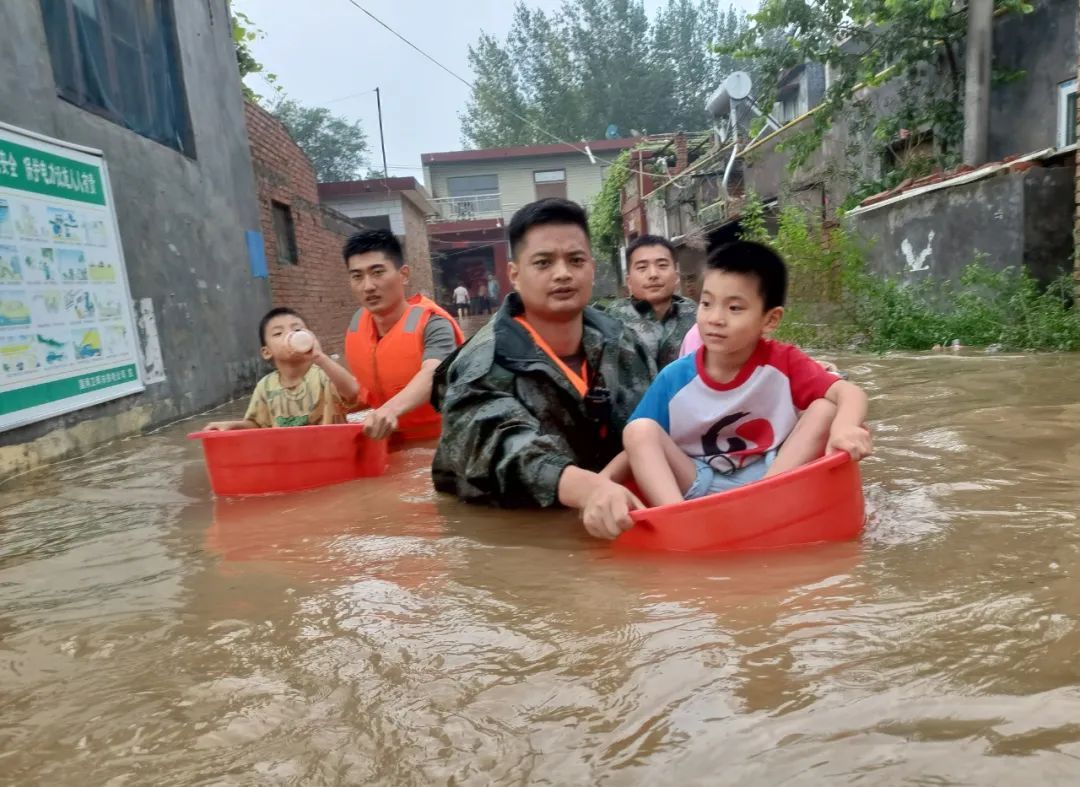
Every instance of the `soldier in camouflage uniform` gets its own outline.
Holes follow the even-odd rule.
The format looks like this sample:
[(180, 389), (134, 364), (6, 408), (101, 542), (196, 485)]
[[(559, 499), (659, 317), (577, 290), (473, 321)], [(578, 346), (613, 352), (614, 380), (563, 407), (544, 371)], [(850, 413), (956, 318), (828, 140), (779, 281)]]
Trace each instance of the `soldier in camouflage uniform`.
[(654, 360), (633, 333), (617, 320), (587, 306), (595, 273), (584, 210), (572, 202), (549, 198), (523, 207), (511, 220), (509, 234), (514, 259), (509, 270), (514, 289), (494, 318), (437, 370), (432, 401), (443, 415), (443, 430), (432, 468), (435, 489), (456, 494), (462, 500), (510, 506), (552, 506), (558, 504), (581, 509), (586, 527), (593, 535), (612, 538), (630, 526), (629, 509), (642, 506), (639, 500), (611, 478), (616, 471), (606, 466), (620, 451), (623, 426), (655, 374)]
[(673, 246), (667, 239), (653, 235), (644, 235), (634, 240), (626, 250), (627, 280), (630, 297), (618, 300), (607, 308), (607, 312), (620, 319), (636, 333), (651, 353), (658, 367), (662, 368), (678, 358), (682, 341), (696, 321), (697, 303), (674, 292), (680, 280)]

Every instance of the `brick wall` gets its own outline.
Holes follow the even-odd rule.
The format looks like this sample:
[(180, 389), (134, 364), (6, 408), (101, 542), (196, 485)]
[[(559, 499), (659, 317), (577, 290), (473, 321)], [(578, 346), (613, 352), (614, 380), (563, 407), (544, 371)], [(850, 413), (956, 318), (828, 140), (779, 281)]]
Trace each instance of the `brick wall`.
[(426, 219), (421, 210), (409, 200), (402, 196), (403, 217), (405, 228), (405, 235), (403, 241), (406, 261), (410, 268), (410, 294), (419, 292), (430, 298), (435, 299), (431, 258)]
[[(246, 119), (259, 199), (261, 229), (264, 239), (273, 306), (289, 306), (301, 313), (328, 353), (340, 353), (343, 349), (344, 335), (355, 308), (341, 256), (341, 249), (347, 235), (363, 226), (320, 204), (315, 175), (309, 160), (274, 117), (249, 101), (246, 106)], [(297, 264), (281, 263), (273, 222), (272, 202), (289, 206), (295, 230), (298, 256)]]

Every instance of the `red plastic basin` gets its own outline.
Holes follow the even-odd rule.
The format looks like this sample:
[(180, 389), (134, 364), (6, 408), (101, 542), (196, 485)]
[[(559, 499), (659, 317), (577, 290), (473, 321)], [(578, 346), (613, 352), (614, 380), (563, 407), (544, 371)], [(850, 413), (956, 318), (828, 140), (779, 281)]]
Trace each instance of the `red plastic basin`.
[(780, 548), (855, 539), (865, 525), (864, 497), (858, 465), (845, 453), (837, 453), (791, 471), (736, 489), (689, 501), (631, 512), (635, 525), (616, 540), (618, 546), (641, 549), (686, 552), (715, 552)]
[(239, 496), (298, 491), (360, 478), (384, 475), (387, 468), (387, 440), (370, 440), (363, 433), (362, 423), (225, 431), (206, 431), (189, 434), (188, 439), (201, 439), (212, 490), (218, 496)]

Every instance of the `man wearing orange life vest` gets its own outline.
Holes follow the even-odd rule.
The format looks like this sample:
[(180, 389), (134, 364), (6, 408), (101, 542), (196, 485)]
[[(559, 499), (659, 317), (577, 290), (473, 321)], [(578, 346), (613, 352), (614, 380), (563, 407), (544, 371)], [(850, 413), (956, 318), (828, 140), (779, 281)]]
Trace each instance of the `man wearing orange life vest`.
[(442, 419), (429, 402), (435, 368), (465, 340), (460, 327), (447, 312), (422, 294), (406, 298), (405, 291), (410, 273), (397, 238), (389, 230), (368, 230), (352, 235), (342, 250), (354, 296), (360, 307), (351, 320), (345, 340), (346, 361), (361, 387), (361, 401), (373, 410), (365, 422), (365, 433), (376, 440), (396, 434), (406, 440), (434, 439), (440, 435)]

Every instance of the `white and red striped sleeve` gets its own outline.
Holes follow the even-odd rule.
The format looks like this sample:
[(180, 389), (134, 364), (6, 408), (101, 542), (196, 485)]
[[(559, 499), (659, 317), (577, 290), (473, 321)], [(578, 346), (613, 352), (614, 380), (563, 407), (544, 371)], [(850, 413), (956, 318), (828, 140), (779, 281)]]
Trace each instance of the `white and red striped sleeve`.
[(770, 341), (769, 363), (783, 373), (789, 380), (793, 403), (798, 410), (805, 410), (816, 400), (824, 397), (831, 386), (841, 379), (839, 375), (827, 371), (817, 362), (793, 345)]

